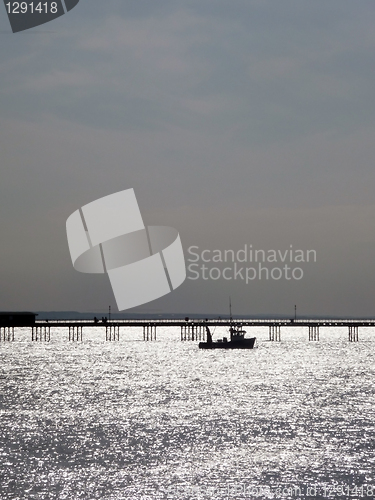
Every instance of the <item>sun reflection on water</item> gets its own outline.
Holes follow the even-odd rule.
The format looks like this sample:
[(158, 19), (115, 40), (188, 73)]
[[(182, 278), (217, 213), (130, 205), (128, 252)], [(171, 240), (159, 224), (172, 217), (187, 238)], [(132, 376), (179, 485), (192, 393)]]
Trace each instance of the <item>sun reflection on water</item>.
[(308, 487), (318, 487), (316, 498), (323, 498), (330, 487), (374, 485), (374, 344), (370, 336), (358, 343), (348, 343), (346, 337), (328, 329), (320, 342), (308, 342), (302, 330), (278, 343), (260, 340), (258, 349), (251, 351), (199, 351), (196, 342), (179, 342), (179, 332), (172, 329), (160, 329), (157, 342), (143, 342), (138, 331), (125, 332), (118, 342), (103, 343), (101, 330), (85, 331), (83, 343), (65, 343), (63, 330), (54, 332), (51, 344), (18, 342), (0, 345), (1, 457), (1, 499), (115, 499), (174, 498), (185, 500), (192, 498), (244, 498), (269, 497), (296, 498), (287, 489), (296, 486), (306, 493)]

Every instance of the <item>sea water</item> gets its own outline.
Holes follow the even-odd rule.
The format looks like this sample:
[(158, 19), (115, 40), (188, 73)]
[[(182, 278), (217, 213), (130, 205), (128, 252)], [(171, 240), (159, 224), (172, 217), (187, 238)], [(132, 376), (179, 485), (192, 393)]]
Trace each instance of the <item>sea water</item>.
[[(31, 342), (31, 332), (26, 329), (15, 330), (16, 342), (0, 342), (0, 499), (110, 499), (117, 500), (166, 499), (319, 498), (373, 498), (375, 494), (375, 414), (375, 329), (360, 328), (359, 342), (348, 342), (347, 328), (321, 328), (319, 342), (309, 342), (306, 328), (281, 329), (281, 342), (267, 342), (268, 329), (258, 327), (251, 330), (258, 338), (258, 348), (253, 350), (199, 350), (196, 342), (181, 342), (179, 328), (158, 328), (156, 341), (144, 342), (141, 328), (121, 328), (119, 342), (106, 342), (104, 329), (86, 327), (83, 332), (83, 342), (69, 342), (67, 329), (51, 329), (51, 343)], [(217, 328), (213, 337), (225, 336), (225, 329)]]

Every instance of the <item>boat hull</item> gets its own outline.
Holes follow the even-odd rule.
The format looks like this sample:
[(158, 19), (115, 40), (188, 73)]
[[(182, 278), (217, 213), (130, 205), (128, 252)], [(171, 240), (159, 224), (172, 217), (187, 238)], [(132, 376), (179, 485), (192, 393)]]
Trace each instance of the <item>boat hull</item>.
[(256, 338), (244, 339), (240, 341), (218, 342), (199, 342), (199, 349), (253, 349), (254, 347)]

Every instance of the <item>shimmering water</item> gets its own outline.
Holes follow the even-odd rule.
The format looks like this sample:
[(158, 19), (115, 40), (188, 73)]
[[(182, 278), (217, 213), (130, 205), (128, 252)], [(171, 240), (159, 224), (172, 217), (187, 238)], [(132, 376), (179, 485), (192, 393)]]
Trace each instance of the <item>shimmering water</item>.
[[(266, 329), (258, 329), (259, 348), (252, 351), (199, 351), (196, 342), (180, 342), (178, 329), (159, 329), (157, 342), (143, 342), (141, 329), (122, 330), (120, 342), (104, 342), (104, 332), (98, 328), (86, 328), (83, 343), (67, 343), (67, 330), (52, 330), (52, 343), (31, 343), (28, 330), (16, 330), (16, 342), (0, 344), (1, 407), (0, 422), (0, 499), (139, 499), (344, 498), (371, 498), (375, 496), (374, 381), (375, 330), (360, 330), (360, 343), (348, 343), (346, 329), (322, 329), (320, 342), (308, 342), (306, 330), (298, 329), (282, 332), (282, 342), (268, 342)], [(224, 333), (218, 329), (214, 336)]]

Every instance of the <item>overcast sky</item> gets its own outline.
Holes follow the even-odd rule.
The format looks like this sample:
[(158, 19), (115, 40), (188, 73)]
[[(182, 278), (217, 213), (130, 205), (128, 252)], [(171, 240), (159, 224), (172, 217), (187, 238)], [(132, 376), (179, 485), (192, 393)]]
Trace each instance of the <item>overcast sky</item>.
[(79, 274), (71, 265), (64, 222), (80, 206), (122, 189), (134, 188), (146, 224), (169, 225), (178, 229), (188, 259), (188, 248), (240, 250), (246, 244), (258, 249), (316, 249), (317, 262), (304, 263), (302, 280), (216, 280), (188, 280), (173, 293), (133, 310), (139, 312), (226, 313), (230, 294), (235, 314), (293, 314), (296, 303), (300, 314), (375, 316), (375, 29), (374, 1), (330, 0), (81, 0), (77, 7), (56, 21), (13, 35), (4, 8), (0, 14), (1, 64), (0, 107), (0, 231), (0, 309), (103, 311), (116, 304), (106, 275)]

